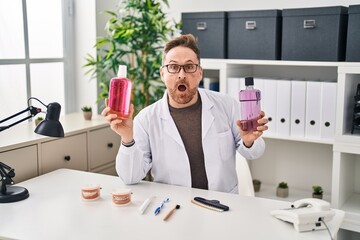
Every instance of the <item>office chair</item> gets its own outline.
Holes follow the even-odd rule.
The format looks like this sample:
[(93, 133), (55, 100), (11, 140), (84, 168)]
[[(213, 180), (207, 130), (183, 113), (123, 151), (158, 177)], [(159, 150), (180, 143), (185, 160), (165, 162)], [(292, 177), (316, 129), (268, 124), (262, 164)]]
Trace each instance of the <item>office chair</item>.
[(253, 186), (252, 177), (249, 166), (247, 160), (243, 157), (237, 152), (236, 155), (236, 169), (238, 177), (238, 185), (239, 195), (248, 196), (255, 196), (255, 194)]

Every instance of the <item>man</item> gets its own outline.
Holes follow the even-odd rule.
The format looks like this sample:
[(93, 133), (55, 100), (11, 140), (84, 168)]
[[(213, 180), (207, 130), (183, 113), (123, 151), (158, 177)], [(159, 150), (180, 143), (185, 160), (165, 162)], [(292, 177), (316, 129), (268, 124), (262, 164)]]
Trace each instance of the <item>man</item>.
[[(259, 126), (255, 132), (245, 132), (240, 129), (239, 111), (240, 105), (236, 100), (229, 96), (220, 93), (198, 88), (204, 71), (200, 65), (200, 52), (197, 46), (195, 38), (191, 35), (183, 35), (168, 42), (165, 46), (163, 52), (163, 65), (160, 69), (161, 78), (167, 87), (162, 99), (140, 111), (133, 121), (131, 116), (128, 120), (117, 120), (115, 114), (110, 114), (108, 106), (102, 113), (110, 124), (112, 129), (122, 137), (122, 143), (116, 161), (116, 169), (118, 174), (126, 184), (133, 184), (142, 180), (150, 169), (155, 182), (171, 184), (218, 191), (238, 193), (238, 182), (235, 163), (236, 150), (247, 159), (254, 159), (260, 157), (264, 152), (265, 144), (261, 136), (263, 131), (267, 130), (267, 119), (263, 118), (264, 112), (258, 121)], [(134, 109), (131, 105), (131, 115)]]

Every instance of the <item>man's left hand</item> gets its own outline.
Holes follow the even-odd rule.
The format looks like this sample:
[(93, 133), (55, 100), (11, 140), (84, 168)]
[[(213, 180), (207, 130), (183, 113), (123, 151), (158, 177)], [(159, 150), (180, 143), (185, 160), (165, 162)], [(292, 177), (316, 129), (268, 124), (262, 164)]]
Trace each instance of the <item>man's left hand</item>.
[(261, 136), (262, 136), (263, 132), (267, 130), (268, 128), (269, 127), (265, 125), (268, 123), (268, 119), (264, 118), (265, 117), (265, 113), (262, 111), (261, 110), (260, 119), (259, 118), (257, 122), (258, 122), (258, 126), (256, 131), (244, 131), (241, 127), (241, 121), (239, 120), (238, 119), (236, 123), (239, 128), (240, 134), (242, 138), (244, 145), (249, 148), (253, 145), (254, 141)]

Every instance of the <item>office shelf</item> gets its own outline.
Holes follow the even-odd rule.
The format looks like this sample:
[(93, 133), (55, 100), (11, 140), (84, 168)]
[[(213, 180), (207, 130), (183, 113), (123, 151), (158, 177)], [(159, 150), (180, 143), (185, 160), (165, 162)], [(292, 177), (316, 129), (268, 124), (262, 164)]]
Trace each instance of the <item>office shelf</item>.
[(353, 231), (358, 232), (360, 232), (360, 211), (359, 207), (360, 199), (360, 194), (356, 193), (350, 196), (348, 200), (344, 203), (340, 209), (346, 212), (346, 217), (343, 224), (342, 228)]
[(253, 178), (259, 179), (264, 183), (260, 192), (255, 195), (260, 197), (280, 199), (275, 196), (276, 185), (281, 181), (289, 182), (290, 190), (290, 196), (286, 200), (291, 201), (311, 196), (311, 185), (321, 185), (325, 193), (324, 199), (331, 202), (332, 207), (344, 210), (346, 214), (342, 228), (348, 230), (360, 233), (360, 132), (351, 133), (354, 99), (356, 87), (360, 82), (360, 62), (282, 61), (262, 60), (214, 59), (201, 59), (201, 64), (204, 70), (204, 76), (208, 74), (219, 77), (220, 87), (220, 92), (227, 93), (228, 89), (229, 78), (239, 78), (247, 76), (254, 76), (254, 78), (275, 79), (336, 82), (337, 86), (336, 92), (337, 96), (336, 106), (326, 106), (336, 108), (335, 132), (334, 137), (330, 139), (283, 136), (271, 133), (264, 133), (264, 137), (267, 147), (264, 155), (259, 159), (249, 162)]
[[(310, 198), (312, 197), (312, 193), (311, 188), (307, 190), (300, 189), (289, 186), (289, 196), (285, 198), (279, 197), (276, 196), (276, 189), (277, 185), (267, 184), (262, 183), (260, 191), (255, 193), (255, 196), (258, 197), (274, 199), (279, 200), (284, 200), (288, 201), (293, 202), (300, 199), (306, 198)], [(331, 195), (327, 193), (324, 193), (323, 198), (323, 200), (331, 202)]]
[(312, 143), (329, 145), (333, 145), (334, 144), (334, 140), (332, 139), (321, 139), (309, 138), (293, 137), (289, 138), (289, 137), (282, 136), (278, 136), (274, 134), (267, 134), (265, 132), (263, 137), (266, 139), (272, 139), (283, 140), (301, 142), (305, 142)]

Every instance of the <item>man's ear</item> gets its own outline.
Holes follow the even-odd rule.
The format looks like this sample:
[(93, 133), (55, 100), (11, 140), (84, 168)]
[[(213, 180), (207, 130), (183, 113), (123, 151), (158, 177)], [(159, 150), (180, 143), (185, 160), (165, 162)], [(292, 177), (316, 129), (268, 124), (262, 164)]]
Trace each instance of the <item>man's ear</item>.
[(162, 81), (164, 82), (164, 75), (163, 77), (164, 72), (164, 68), (162, 67), (160, 67), (160, 76)]
[(203, 78), (203, 69), (200, 65), (199, 68), (199, 73), (200, 77), (199, 75), (200, 78), (199, 83)]

